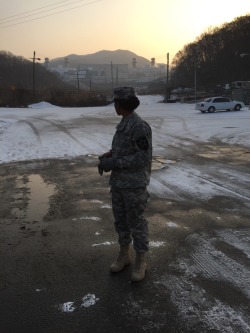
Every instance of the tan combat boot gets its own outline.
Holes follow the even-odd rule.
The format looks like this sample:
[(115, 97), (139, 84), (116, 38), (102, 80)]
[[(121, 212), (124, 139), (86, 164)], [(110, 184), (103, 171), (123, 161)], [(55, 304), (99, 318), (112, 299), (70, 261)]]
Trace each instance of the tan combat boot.
[(145, 259), (145, 253), (138, 253), (137, 251), (136, 255), (135, 264), (132, 272), (131, 281), (136, 282), (142, 281), (144, 279), (146, 270), (147, 269), (147, 265)]
[(129, 250), (129, 245), (124, 245), (126, 246), (120, 246), (120, 252), (118, 257), (110, 267), (111, 272), (118, 272), (122, 270), (123, 268), (131, 263), (130, 251)]

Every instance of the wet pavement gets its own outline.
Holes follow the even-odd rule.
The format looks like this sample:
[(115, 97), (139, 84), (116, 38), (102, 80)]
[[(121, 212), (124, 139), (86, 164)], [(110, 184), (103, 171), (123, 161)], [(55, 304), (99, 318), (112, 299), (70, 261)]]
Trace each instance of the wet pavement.
[[(114, 230), (107, 175), (100, 177), (96, 169), (97, 157), (90, 155), (68, 160), (41, 160), (4, 164), (0, 165), (1, 222), (0, 227), (0, 310), (1, 316), (0, 333), (43, 332), (50, 333), (67, 332), (144, 332), (245, 333), (250, 331), (250, 248), (249, 225), (250, 209), (248, 160), (237, 157), (240, 149), (235, 149), (235, 155), (217, 144), (193, 149), (188, 146), (181, 149), (169, 147), (168, 156), (154, 156), (152, 184), (150, 188), (151, 196), (146, 212), (150, 225), (150, 250), (148, 254), (148, 270), (145, 280), (140, 283), (130, 283), (131, 265), (122, 272), (114, 275), (109, 272), (109, 265), (115, 258), (118, 250), (117, 239)], [(187, 178), (198, 177), (205, 188), (213, 185), (217, 192), (210, 199), (195, 195), (196, 189), (188, 190), (175, 179), (176, 188), (171, 188), (171, 183), (166, 185), (160, 175), (173, 169), (184, 168)], [(201, 175), (193, 170), (206, 170)], [(158, 195), (160, 179), (162, 192)]]

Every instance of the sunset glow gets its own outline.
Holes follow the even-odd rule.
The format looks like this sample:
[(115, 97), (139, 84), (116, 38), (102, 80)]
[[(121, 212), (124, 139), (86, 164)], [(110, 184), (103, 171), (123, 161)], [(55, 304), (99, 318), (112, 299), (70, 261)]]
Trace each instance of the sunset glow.
[(200, 0), (181, 0), (177, 1), (159, 0), (101, 0), (97, 1), (91, 0), (70, 0), (66, 1), (52, 0), (32, 0), (16, 0), (8, 1), (0, 0), (0, 29), (1, 49), (30, 59), (35, 49), (39, 57), (43, 58), (47, 57), (52, 58), (74, 54), (90, 54), (104, 49), (109, 50), (123, 49), (131, 51), (148, 59), (155, 57), (157, 62), (166, 62), (166, 53), (170, 53), (172, 59), (176, 53), (210, 27), (218, 26), (231, 21), (235, 18), (250, 13), (250, 4), (249, 0), (230, 1), (226, 0), (212, 0), (208, 1)]

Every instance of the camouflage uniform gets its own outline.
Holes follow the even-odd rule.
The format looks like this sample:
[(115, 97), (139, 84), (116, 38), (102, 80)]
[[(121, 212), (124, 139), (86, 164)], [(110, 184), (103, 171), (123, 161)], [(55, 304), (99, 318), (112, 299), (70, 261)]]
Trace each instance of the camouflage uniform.
[(115, 229), (118, 234), (120, 245), (128, 245), (133, 241), (134, 248), (137, 252), (142, 253), (148, 251), (148, 222), (143, 215), (149, 195), (146, 188), (149, 183), (151, 172), (152, 148), (152, 134), (150, 126), (143, 120), (139, 116), (137, 113), (133, 112), (127, 117), (122, 119), (118, 125), (112, 143), (112, 156), (115, 161), (115, 167), (112, 171), (109, 182), (111, 186), (113, 212), (115, 220)]

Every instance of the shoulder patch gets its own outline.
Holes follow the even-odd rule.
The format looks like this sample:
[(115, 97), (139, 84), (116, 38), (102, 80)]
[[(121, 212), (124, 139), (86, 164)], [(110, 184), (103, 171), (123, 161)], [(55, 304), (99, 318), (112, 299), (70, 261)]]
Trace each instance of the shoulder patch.
[(143, 150), (148, 150), (149, 146), (148, 140), (147, 140), (146, 136), (142, 136), (136, 139), (136, 143), (139, 148)]

